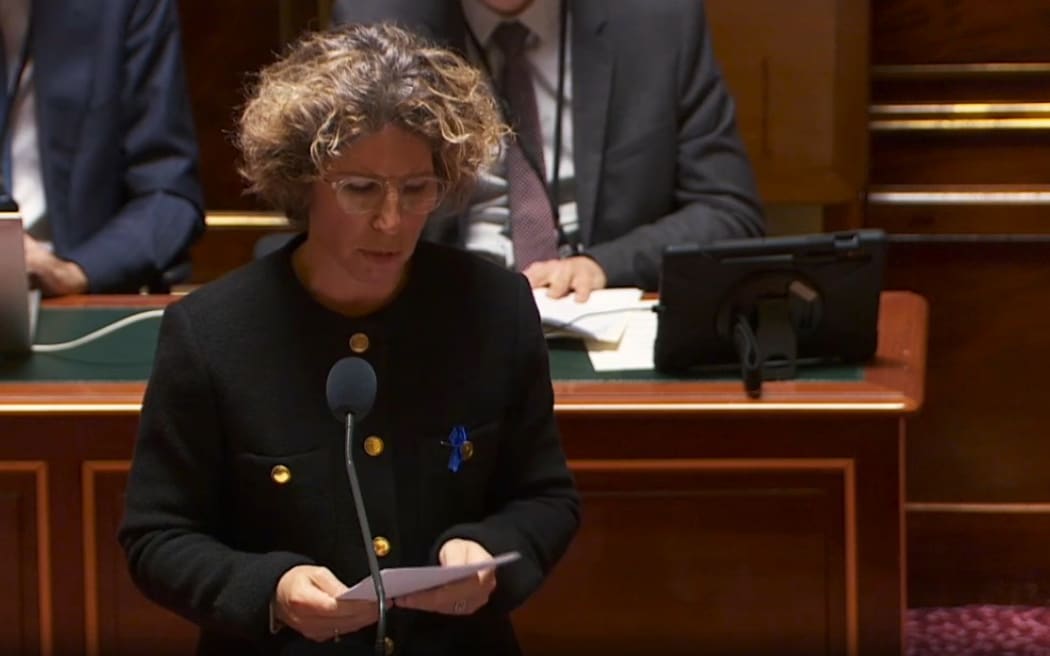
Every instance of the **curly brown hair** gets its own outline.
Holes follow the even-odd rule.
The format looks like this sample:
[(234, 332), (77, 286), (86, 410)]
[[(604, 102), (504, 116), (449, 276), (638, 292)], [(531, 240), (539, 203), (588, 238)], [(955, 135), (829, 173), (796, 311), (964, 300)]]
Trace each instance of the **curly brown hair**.
[(260, 71), (241, 115), (237, 143), (243, 159), (239, 170), (249, 183), (250, 190), (303, 226), (309, 215), (310, 187), (349, 143), (395, 123), (431, 143), (436, 173), (448, 182), (452, 200), (464, 201), (480, 171), (494, 160), (506, 130), (496, 102), (482, 74), (461, 57), (414, 34), (390, 24), (350, 25), (333, 30), (307, 34), (289, 48), (281, 59)]

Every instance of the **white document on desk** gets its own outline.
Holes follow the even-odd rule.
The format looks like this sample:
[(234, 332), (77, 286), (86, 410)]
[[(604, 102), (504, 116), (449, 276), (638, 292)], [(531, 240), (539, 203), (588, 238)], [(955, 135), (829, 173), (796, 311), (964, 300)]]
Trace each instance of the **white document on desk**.
[(546, 337), (576, 337), (614, 344), (619, 341), (631, 315), (647, 308), (652, 304), (641, 300), (643, 290), (636, 288), (617, 288), (594, 290), (586, 302), (578, 303), (572, 294), (556, 299), (548, 297), (546, 288), (538, 288), (533, 290)]
[(650, 310), (657, 301), (638, 301), (651, 311), (645, 312), (634, 312), (628, 315), (620, 340), (615, 343), (602, 342), (595, 340), (586, 340), (585, 344), (593, 369), (598, 372), (641, 370), (650, 370), (654, 368), (654, 345), (658, 323), (658, 315)]
[[(482, 562), (460, 566), (431, 566), (384, 569), (380, 571), (386, 597), (392, 599), (413, 593), (437, 587), (466, 578), (482, 570), (493, 568), (518, 560), (521, 554), (515, 551), (502, 554)], [(357, 600), (376, 601), (375, 589), (371, 577), (366, 577), (338, 597), (341, 600)]]

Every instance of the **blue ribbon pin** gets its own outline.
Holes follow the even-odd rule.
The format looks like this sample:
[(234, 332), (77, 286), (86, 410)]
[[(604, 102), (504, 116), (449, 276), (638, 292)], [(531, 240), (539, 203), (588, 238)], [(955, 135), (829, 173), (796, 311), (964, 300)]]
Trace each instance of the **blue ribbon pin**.
[(451, 449), (448, 465), (448, 469), (454, 473), (458, 473), (463, 461), (462, 452), (462, 448), (467, 441), (467, 432), (464, 426), (457, 425), (452, 428), (448, 439), (448, 443)]

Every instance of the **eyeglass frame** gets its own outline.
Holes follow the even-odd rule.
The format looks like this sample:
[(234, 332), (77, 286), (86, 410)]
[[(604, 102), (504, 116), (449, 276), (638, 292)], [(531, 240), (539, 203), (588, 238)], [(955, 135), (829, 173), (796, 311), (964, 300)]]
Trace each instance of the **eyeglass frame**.
[[(425, 175), (383, 178), (357, 174), (344, 174), (334, 179), (328, 176), (321, 176), (321, 179), (329, 185), (335, 195), (335, 200), (341, 211), (350, 216), (362, 216), (381, 211), (392, 188), (392, 183), (396, 183), (398, 210), (407, 214), (427, 214), (438, 208), (444, 201), (451, 187), (447, 180), (436, 175), (430, 174)], [(375, 207), (360, 211), (353, 211), (346, 209), (339, 200), (341, 191), (347, 181), (354, 180), (367, 181), (381, 185), (383, 190), (382, 198)], [(437, 184), (437, 192), (433, 207), (423, 211), (406, 209), (404, 205), (405, 194), (402, 192), (406, 181), (420, 181), (433, 182)]]

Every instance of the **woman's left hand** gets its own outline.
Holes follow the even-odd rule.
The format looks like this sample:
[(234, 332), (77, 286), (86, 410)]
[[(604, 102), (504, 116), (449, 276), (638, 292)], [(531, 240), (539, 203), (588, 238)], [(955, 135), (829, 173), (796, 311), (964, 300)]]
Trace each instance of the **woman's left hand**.
[[(394, 604), (400, 607), (452, 615), (470, 615), (486, 604), (496, 585), (495, 569), (485, 569), (467, 578), (435, 588), (396, 598)], [(439, 553), (439, 561), (442, 566), (466, 565), (491, 559), (491, 554), (476, 542), (462, 539), (451, 539), (442, 546)]]

